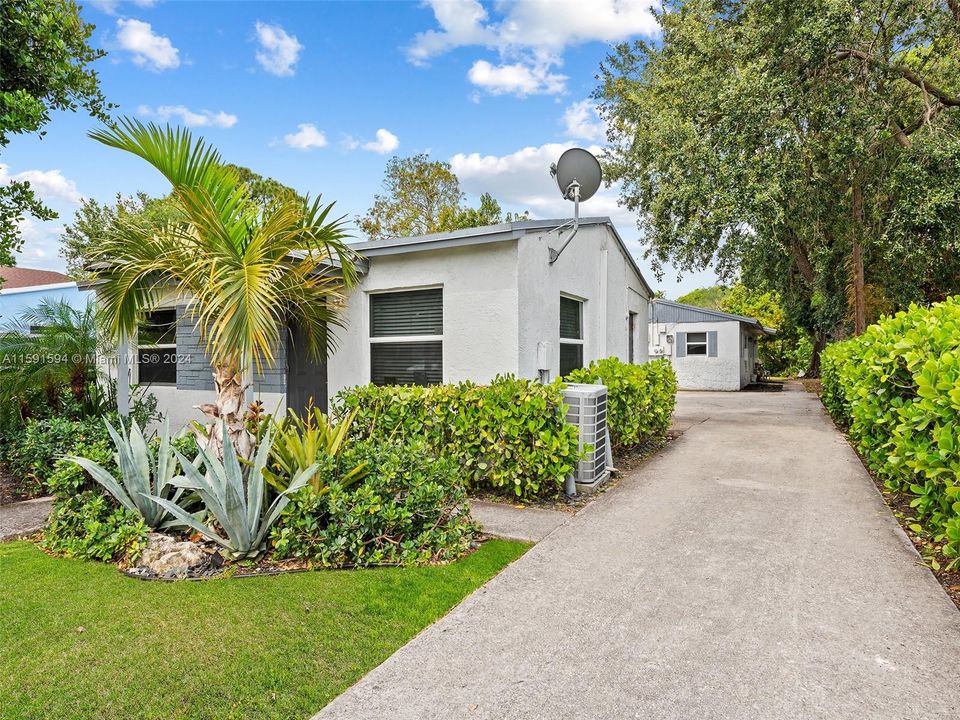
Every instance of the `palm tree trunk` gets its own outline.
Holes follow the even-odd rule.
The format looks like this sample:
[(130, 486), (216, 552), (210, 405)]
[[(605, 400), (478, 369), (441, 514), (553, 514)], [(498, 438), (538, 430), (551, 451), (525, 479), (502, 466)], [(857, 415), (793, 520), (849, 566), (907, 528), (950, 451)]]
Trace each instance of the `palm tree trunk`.
[(201, 432), (197, 432), (198, 439), (204, 446), (213, 450), (221, 459), (223, 451), (222, 422), (226, 422), (228, 437), (239, 457), (251, 460), (254, 450), (253, 438), (246, 428), (245, 417), (245, 394), (248, 382), (244, 380), (241, 363), (232, 362), (214, 366), (213, 375), (217, 396), (216, 403), (195, 406), (214, 421)]

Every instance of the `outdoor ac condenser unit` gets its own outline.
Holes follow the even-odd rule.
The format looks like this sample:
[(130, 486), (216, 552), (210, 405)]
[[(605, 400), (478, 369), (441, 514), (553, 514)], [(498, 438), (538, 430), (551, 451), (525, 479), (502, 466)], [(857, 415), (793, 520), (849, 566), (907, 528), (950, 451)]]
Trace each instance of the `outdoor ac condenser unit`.
[(581, 450), (588, 445), (593, 449), (578, 463), (571, 479), (567, 480), (567, 494), (573, 494), (574, 488), (589, 490), (598, 486), (609, 477), (610, 456), (609, 439), (607, 424), (607, 388), (603, 385), (571, 383), (566, 386), (563, 392), (564, 400), (568, 407), (567, 421), (579, 428), (579, 443)]

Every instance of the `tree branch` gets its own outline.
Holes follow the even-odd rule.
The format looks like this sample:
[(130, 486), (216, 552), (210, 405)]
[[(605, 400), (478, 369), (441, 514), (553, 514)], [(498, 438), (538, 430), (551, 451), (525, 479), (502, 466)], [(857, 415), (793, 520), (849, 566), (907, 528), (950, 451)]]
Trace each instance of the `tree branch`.
[(899, 65), (890, 65), (873, 55), (856, 49), (840, 49), (835, 54), (835, 59), (842, 60), (853, 57), (872, 65), (890, 70), (898, 74), (904, 79), (916, 86), (926, 93), (934, 97), (945, 106), (960, 107), (960, 97), (951, 95), (939, 87), (928, 82), (906, 67)]

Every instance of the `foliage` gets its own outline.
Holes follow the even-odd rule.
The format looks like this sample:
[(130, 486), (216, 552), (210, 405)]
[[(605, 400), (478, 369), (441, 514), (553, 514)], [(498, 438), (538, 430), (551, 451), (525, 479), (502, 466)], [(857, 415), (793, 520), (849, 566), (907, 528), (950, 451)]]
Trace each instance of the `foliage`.
[(272, 443), (272, 433), (267, 431), (251, 463), (242, 465), (229, 439), (226, 422), (221, 424), (223, 443), (223, 460), (201, 447), (197, 461), (191, 461), (174, 448), (173, 452), (185, 475), (169, 480), (171, 486), (196, 492), (213, 522), (205, 524), (176, 503), (176, 499), (150, 495), (150, 499), (174, 517), (165, 525), (188, 527), (223, 547), (227, 555), (235, 559), (255, 558), (263, 551), (268, 532), (290, 499), (290, 495), (306, 485), (318, 468), (316, 463), (300, 471), (291, 480), (285, 491), (279, 494), (265, 511), (266, 484), (263, 471), (266, 466)]
[(623, 203), (639, 215), (649, 256), (659, 275), (667, 262), (685, 272), (715, 264), (722, 278), (742, 277), (749, 286), (778, 290), (787, 318), (815, 339), (812, 367), (827, 336), (843, 334), (848, 320), (847, 289), (858, 278), (855, 248), (861, 249), (868, 284), (879, 286), (900, 306), (920, 293), (933, 297), (956, 290), (958, 273), (957, 164), (960, 159), (960, 102), (950, 94), (960, 88), (957, 22), (948, 4), (914, 0), (898, 3), (822, 0), (806, 3), (772, 3), (761, 0), (679, 0), (667, 3), (655, 14), (663, 34), (656, 43), (621, 44), (603, 66), (598, 93), (611, 144), (604, 161), (607, 180), (621, 182)]
[(336, 398), (336, 412), (341, 415), (357, 411), (351, 430), (351, 437), (382, 443), (406, 444), (421, 437), (438, 457), (451, 460), (459, 469), (463, 482), (469, 487), (485, 487), (507, 492), (524, 499), (557, 494), (580, 457), (577, 429), (566, 422), (560, 383), (544, 384), (503, 374), (488, 385), (478, 385), (470, 382), (426, 387), (410, 386), (360, 386), (342, 391)]
[(602, 360), (592, 362), (586, 367), (575, 370), (565, 378), (569, 382), (604, 384), (608, 389), (607, 404), (609, 429), (613, 448), (631, 446), (664, 437), (669, 429), (676, 400), (677, 385), (676, 376), (668, 359), (653, 360), (641, 365), (625, 363), (613, 356)]
[[(323, 414), (321, 410), (312, 406), (307, 408), (303, 419), (290, 408), (287, 416), (277, 425), (268, 463), (263, 472), (267, 481), (278, 493), (286, 490), (290, 481), (301, 471), (328, 458), (337, 461), (337, 468), (356, 412), (351, 413), (338, 422)], [(361, 479), (367, 470), (362, 462), (339, 476), (341, 486), (347, 486)], [(322, 473), (316, 472), (310, 479), (308, 484), (315, 494), (321, 494), (327, 490)]]
[(709, 309), (720, 310), (722, 301), (727, 292), (729, 292), (729, 288), (723, 285), (716, 285), (703, 288), (698, 288), (676, 299), (678, 303), (692, 305)]
[[(191, 298), (190, 309), (212, 359), (218, 404), (203, 409), (214, 421), (208, 431), (212, 448), (219, 442), (217, 424), (226, 421), (235, 447), (244, 459), (252, 454), (252, 443), (243, 421), (244, 393), (252, 366), (274, 361), (274, 353), (286, 336), (289, 318), (296, 317), (308, 351), (314, 357), (325, 355), (333, 340), (333, 330), (345, 324), (340, 312), (345, 290), (356, 280), (355, 255), (347, 244), (342, 219), (329, 219), (334, 206), (283, 195), (263, 209), (236, 171), (224, 165), (217, 151), (188, 131), (123, 119), (117, 125), (93, 131), (90, 136), (103, 144), (137, 155), (155, 167), (170, 183), (182, 220), (158, 230), (138, 216), (126, 216), (103, 244), (100, 255), (107, 267), (98, 273), (101, 283), (99, 294), (109, 332), (115, 337), (135, 331), (140, 312), (151, 307), (172, 283), (177, 292)], [(341, 271), (337, 274), (319, 272), (333, 262)]]
[(63, 499), (54, 504), (47, 526), (40, 544), (46, 550), (70, 557), (129, 563), (135, 561), (145, 547), (149, 529), (139, 515), (112, 503), (106, 495), (95, 491), (86, 491)]
[(864, 457), (869, 467), (884, 480), (889, 490), (914, 495), (911, 504), (924, 528), (931, 531), (947, 557), (960, 558), (960, 363), (960, 296), (926, 308), (916, 305), (869, 327), (863, 336), (829, 346), (823, 355), (822, 400), (837, 422), (848, 428), (849, 436)]
[(464, 197), (458, 179), (447, 162), (430, 160), (426, 153), (405, 158), (393, 157), (388, 161), (383, 180), (383, 193), (375, 195), (372, 205), (365, 216), (356, 218), (357, 225), (371, 240), (393, 237), (415, 236), (528, 219), (528, 212), (503, 215), (500, 205), (489, 193), (482, 193), (478, 209), (463, 205)]
[(342, 473), (328, 471), (324, 483), (327, 492), (317, 493), (307, 487), (295, 496), (270, 535), (276, 557), (309, 559), (327, 566), (359, 566), (393, 564), (409, 565), (457, 559), (469, 549), (477, 529), (469, 514), (464, 486), (459, 479), (458, 467), (450, 460), (435, 458), (429, 448), (420, 441), (407, 445), (361, 443), (349, 449), (347, 466), (358, 464), (369, 468), (365, 481), (351, 489), (344, 486)]
[[(106, 564), (73, 562), (49, 556), (27, 542), (0, 543), (0, 686), (4, 720), (109, 720), (233, 719), (280, 720), (310, 717), (525, 552), (528, 545), (493, 539), (456, 563), (416, 568), (374, 568), (362, 571), (293, 573), (231, 581), (165, 583), (133, 581)], [(117, 681), (135, 675), (135, 681)]]
[(99, 322), (94, 303), (90, 301), (83, 308), (74, 308), (68, 301), (46, 298), (35, 307), (23, 311), (0, 334), (0, 404), (24, 414), (33, 414), (37, 402), (45, 402), (54, 411), (59, 410), (61, 390), (68, 387), (76, 404), (89, 410), (93, 404), (97, 377), (96, 355), (98, 350)]
[(119, 481), (114, 472), (93, 460), (77, 454), (66, 456), (66, 460), (82, 468), (128, 511), (142, 518), (147, 527), (154, 529), (160, 528), (168, 516), (167, 511), (151, 500), (151, 495), (164, 498), (176, 504), (183, 493), (182, 489), (174, 490), (172, 482), (178, 468), (167, 422), (159, 435), (159, 446), (152, 450), (136, 420), (131, 420), (129, 432), (120, 422), (122, 435), (105, 419), (107, 430), (114, 444), (119, 471)]
[[(13, 134), (43, 133), (53, 111), (74, 111), (82, 107), (93, 117), (106, 122), (110, 108), (100, 89), (98, 77), (90, 65), (106, 53), (90, 46), (88, 41), (95, 27), (82, 21), (76, 4), (70, 0), (5, 0), (0, 6), (0, 100), (0, 147), (7, 146)], [(28, 213), (41, 220), (55, 219), (56, 213), (45, 207), (26, 181), (0, 185), (0, 265), (13, 265), (15, 252), (21, 247), (23, 241), (19, 234), (19, 223)]]

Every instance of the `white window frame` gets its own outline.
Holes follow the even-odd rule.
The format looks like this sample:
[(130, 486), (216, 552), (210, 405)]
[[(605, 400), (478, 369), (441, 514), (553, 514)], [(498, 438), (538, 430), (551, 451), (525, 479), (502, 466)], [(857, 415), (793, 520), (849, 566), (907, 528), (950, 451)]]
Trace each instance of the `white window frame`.
[[(708, 357), (708, 331), (696, 331), (694, 332), (687, 332), (685, 338), (685, 353), (687, 357)], [(691, 341), (691, 335), (703, 335), (703, 341)], [(703, 352), (691, 353), (691, 347), (703, 347)]]
[(372, 346), (378, 344), (391, 344), (425, 342), (441, 342), (441, 383), (446, 383), (446, 365), (444, 349), (444, 335), (443, 331), (438, 335), (397, 335), (376, 337), (372, 335), (373, 329), (371, 320), (372, 300), (373, 296), (437, 289), (441, 290), (441, 301), (445, 326), (446, 319), (445, 292), (442, 284), (389, 288), (367, 291), (366, 296), (365, 311), (366, 335), (368, 342), (366, 356), (366, 366), (367, 382), (372, 384)]
[(559, 335), (559, 305), (558, 308), (558, 364), (559, 360), (560, 350), (559, 346), (566, 345), (577, 345), (581, 346), (581, 367), (585, 366), (588, 362), (586, 355), (585, 338), (586, 334), (585, 321), (585, 308), (586, 300), (571, 294), (565, 293), (560, 293), (560, 298), (574, 301), (578, 304), (580, 317), (579, 320), (580, 334), (581, 338), (566, 338)]

